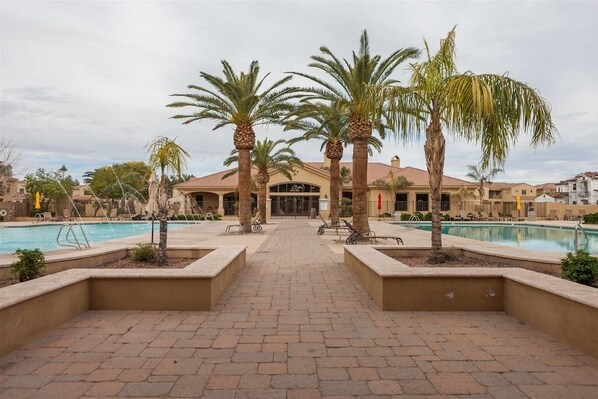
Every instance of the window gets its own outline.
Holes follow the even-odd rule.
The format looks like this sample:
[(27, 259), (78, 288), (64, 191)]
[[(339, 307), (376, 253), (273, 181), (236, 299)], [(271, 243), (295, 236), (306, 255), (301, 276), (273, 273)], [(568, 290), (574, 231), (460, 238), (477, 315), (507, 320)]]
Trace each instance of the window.
[(576, 191), (576, 183), (573, 183), (572, 186), (572, 191)]
[(522, 190), (522, 195), (527, 195), (527, 190)]
[(25, 193), (25, 189), (24, 188), (20, 188), (19, 191), (22, 195), (23, 194)]
[(203, 195), (196, 195), (195, 198), (196, 202), (198, 207), (203, 208), (204, 204), (203, 203)]

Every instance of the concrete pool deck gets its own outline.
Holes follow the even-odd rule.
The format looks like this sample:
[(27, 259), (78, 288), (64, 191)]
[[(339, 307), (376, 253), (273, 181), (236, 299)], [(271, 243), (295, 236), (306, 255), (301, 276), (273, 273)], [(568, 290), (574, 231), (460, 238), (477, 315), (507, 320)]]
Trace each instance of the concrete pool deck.
[[(403, 395), (407, 397), (439, 396), (453, 398), (469, 395), (492, 398), (592, 398), (598, 390), (598, 359), (577, 350), (501, 312), (393, 312), (379, 310), (341, 259), (342, 245), (335, 242), (338, 237), (332, 234), (316, 236), (313, 221), (284, 219), (266, 226), (264, 234), (238, 235), (219, 235), (227, 222), (194, 226), (189, 232), (173, 231), (169, 238), (171, 244), (229, 244), (250, 246), (247, 265), (213, 311), (201, 312), (163, 311), (89, 311), (43, 335), (0, 360), (0, 398), (137, 397), (283, 397), (293, 398)], [(373, 222), (371, 227), (380, 235), (400, 232), (408, 245), (429, 245), (429, 233)]]

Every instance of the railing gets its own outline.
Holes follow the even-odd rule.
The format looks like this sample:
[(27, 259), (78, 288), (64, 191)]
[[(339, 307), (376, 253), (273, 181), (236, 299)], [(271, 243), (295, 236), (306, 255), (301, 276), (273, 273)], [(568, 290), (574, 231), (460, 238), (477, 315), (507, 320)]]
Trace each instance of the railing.
[(586, 230), (585, 230), (581, 224), (581, 222), (579, 222), (575, 227), (574, 232), (575, 236), (574, 237), (574, 243), (575, 251), (579, 251), (579, 231), (581, 230), (584, 234), (585, 240), (584, 245), (588, 245), (588, 239)]
[(205, 214), (204, 219), (204, 220), (208, 220), (215, 221), (215, 219), (212, 213), (210, 212), (209, 212)]
[(421, 220), (420, 220), (419, 216), (415, 215), (411, 215), (408, 220), (407, 226), (405, 227), (412, 228), (413, 228), (413, 224), (416, 224), (415, 228), (416, 227), (418, 227)]
[(40, 223), (44, 221), (45, 219), (43, 213), (38, 212), (38, 213), (35, 214), (34, 217), (35, 218), (34, 223)]
[[(72, 247), (80, 250), (83, 248), (90, 248), (90, 244), (83, 228), (81, 224), (77, 223), (71, 223), (62, 225), (58, 232), (56, 239), (57, 244), (61, 246), (68, 247)], [(75, 227), (78, 227), (84, 239), (84, 242), (80, 242), (74, 230)], [(66, 232), (64, 236), (64, 242), (60, 241), (62, 233), (66, 228)]]

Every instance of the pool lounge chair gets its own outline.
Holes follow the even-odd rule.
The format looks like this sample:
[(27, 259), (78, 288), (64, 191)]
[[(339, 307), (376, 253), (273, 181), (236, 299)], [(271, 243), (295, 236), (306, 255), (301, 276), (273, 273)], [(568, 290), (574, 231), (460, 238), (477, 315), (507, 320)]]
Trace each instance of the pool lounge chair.
[(558, 211), (557, 209), (551, 209), (548, 216), (545, 218), (548, 220), (559, 220)]
[(571, 209), (566, 209), (565, 212), (564, 216), (564, 220), (573, 220), (577, 219), (573, 216), (573, 210)]
[(53, 217), (51, 212), (43, 212), (43, 221), (47, 222), (50, 221), (57, 221), (57, 218)]
[[(259, 232), (263, 229), (261, 225), (260, 216), (260, 212), (258, 211), (251, 222), (252, 230), (254, 232)], [(225, 232), (229, 232), (234, 229), (238, 228), (240, 233), (243, 233), (243, 225), (239, 223), (239, 224), (228, 225), (225, 230)]]
[(327, 223), (322, 217), (321, 214), (318, 214), (323, 223), (322, 225), (318, 227), (317, 233), (318, 235), (322, 235), (325, 231), (326, 230), (331, 229), (335, 230), (338, 235), (338, 229), (344, 230), (348, 230), (347, 226), (341, 225), (340, 223), (338, 224)]
[(459, 211), (457, 216), (453, 219), (455, 220), (464, 221), (469, 221), (473, 220), (469, 217), (466, 211), (460, 210), (462, 211)]
[(371, 244), (376, 244), (377, 239), (391, 239), (396, 240), (398, 246), (404, 244), (402, 238), (395, 236), (378, 236), (372, 231), (362, 234), (355, 229), (348, 221), (343, 219), (342, 221), (346, 226), (351, 233), (345, 241), (347, 245), (355, 245), (358, 241), (362, 241), (369, 240)]
[(512, 210), (511, 213), (512, 220), (517, 221), (524, 221), (527, 219), (523, 216), (520, 216), (519, 213), (520, 212), (516, 210)]

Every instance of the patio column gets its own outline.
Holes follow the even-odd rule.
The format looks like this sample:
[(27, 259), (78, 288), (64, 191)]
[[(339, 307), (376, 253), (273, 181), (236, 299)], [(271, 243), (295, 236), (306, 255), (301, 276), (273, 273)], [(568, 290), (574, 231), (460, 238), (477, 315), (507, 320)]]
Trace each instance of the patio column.
[(223, 194), (218, 194), (218, 214), (225, 216), (224, 215)]

